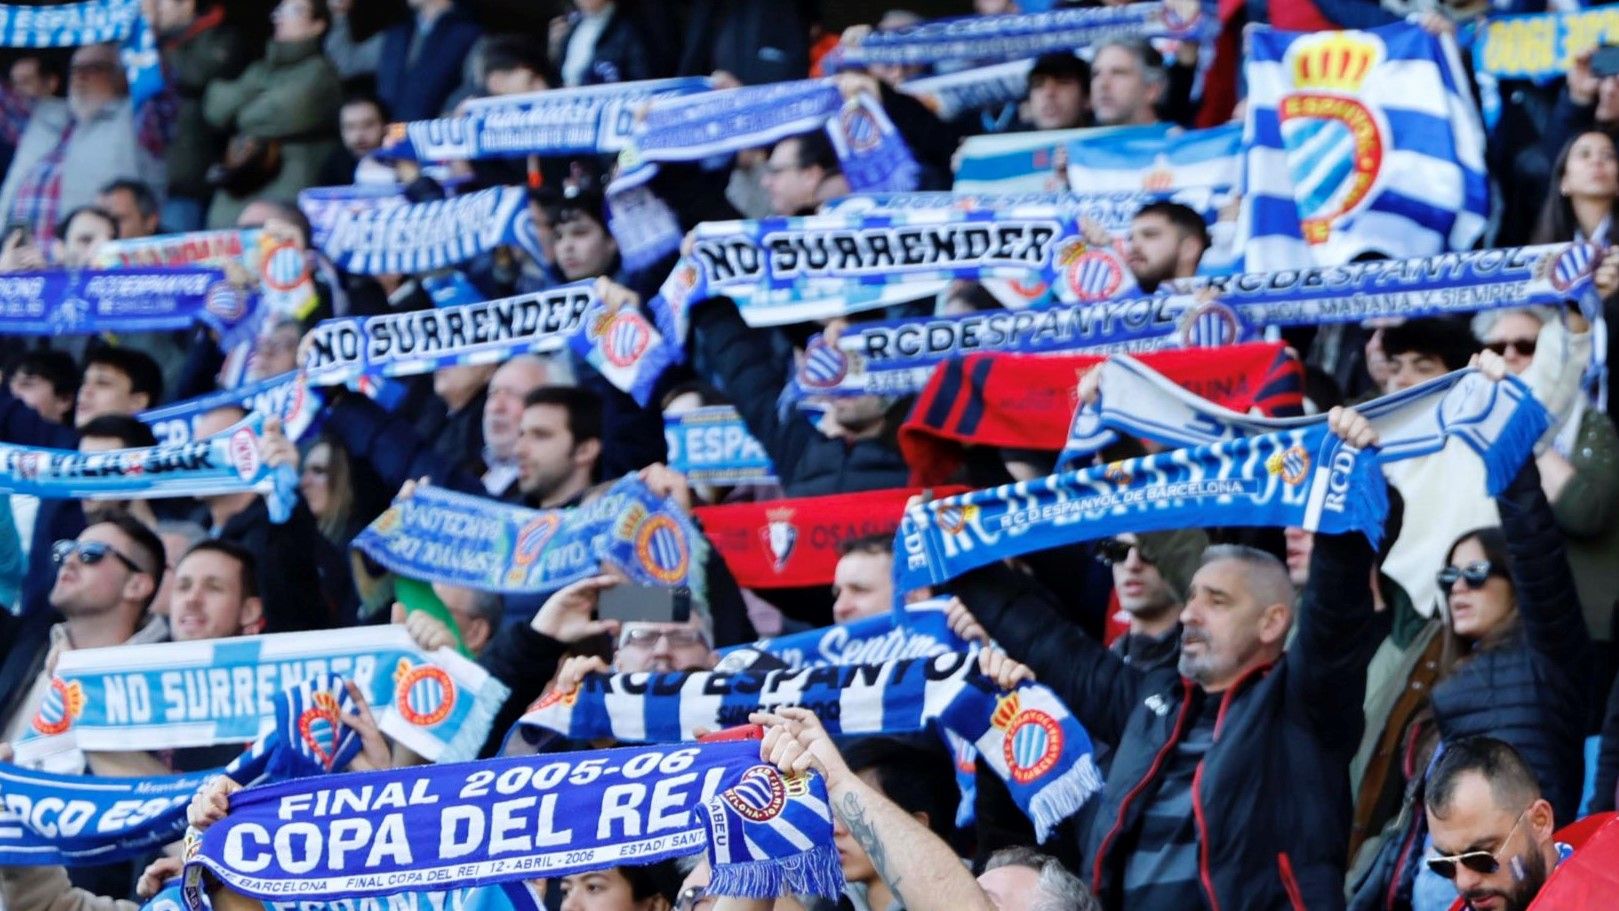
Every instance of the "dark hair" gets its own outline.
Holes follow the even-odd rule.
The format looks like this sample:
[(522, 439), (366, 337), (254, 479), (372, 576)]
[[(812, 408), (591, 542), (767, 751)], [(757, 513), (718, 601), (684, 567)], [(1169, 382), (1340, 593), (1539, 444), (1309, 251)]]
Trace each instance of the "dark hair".
[(548, 84), (555, 84), (548, 77), (545, 49), (527, 34), (496, 34), (486, 38), (481, 51), (481, 73), (484, 78), (493, 73), (522, 69), (526, 69), (547, 79)]
[(702, 406), (708, 406), (728, 404), (729, 400), (719, 391), (710, 385), (699, 380), (687, 380), (672, 387), (663, 395), (660, 401), (660, 410), (665, 409), (677, 398), (687, 394), (696, 393)]
[(119, 227), (116, 218), (104, 209), (94, 205), (83, 205), (70, 210), (66, 216), (59, 220), (55, 229), (55, 235), (58, 240), (65, 241), (69, 227), (73, 220), (84, 213), (103, 219), (111, 228), (113, 239), (119, 238)]
[(1074, 81), (1080, 84), (1082, 91), (1088, 92), (1090, 79), (1090, 67), (1085, 61), (1070, 52), (1060, 51), (1039, 55), (1028, 74), (1027, 83), (1031, 88), (1039, 78), (1052, 78), (1063, 81)]
[(384, 124), (392, 120), (391, 113), (387, 105), (375, 93), (368, 91), (352, 91), (345, 96), (339, 109), (359, 104), (369, 104), (375, 108)]
[(106, 195), (118, 192), (126, 192), (130, 194), (140, 215), (145, 219), (157, 215), (160, 209), (160, 203), (152, 188), (145, 182), (129, 178), (118, 178), (107, 183), (99, 191), (98, 195)]
[(1473, 353), (1478, 350), (1477, 343), (1465, 321), (1447, 317), (1433, 317), (1408, 320), (1402, 324), (1384, 329), (1382, 337), (1382, 348), (1385, 356), (1392, 357), (1399, 354), (1414, 353), (1437, 356), (1449, 370), (1457, 370), (1466, 366)]
[(1403, 521), (1405, 506), (1404, 497), (1393, 484), (1387, 484), (1387, 494), (1388, 505), (1383, 528), (1383, 532), (1376, 556), (1376, 565), (1380, 568), (1387, 559), (1398, 540), (1403, 528)]
[(894, 535), (890, 534), (870, 534), (839, 541), (835, 550), (840, 558), (853, 553), (880, 554), (892, 556)]
[[(1579, 226), (1574, 213), (1571, 200), (1560, 192), (1559, 186), (1566, 172), (1568, 160), (1575, 143), (1586, 134), (1596, 133), (1606, 136), (1619, 148), (1619, 139), (1607, 130), (1588, 128), (1571, 137), (1558, 154), (1546, 185), (1546, 197), (1529, 239), (1532, 244), (1552, 243), (1572, 241)], [(1609, 205), (1608, 238), (1587, 238), (1593, 241), (1619, 242), (1619, 203), (1618, 198)]]
[(260, 593), (257, 574), (256, 560), (251, 552), (236, 542), (213, 538), (205, 538), (189, 546), (175, 563), (176, 568), (186, 559), (199, 552), (214, 552), (222, 554), (236, 561), (240, 574), (240, 590), (243, 599), (258, 597)]
[(1498, 807), (1509, 811), (1515, 808), (1526, 807), (1541, 797), (1540, 785), (1533, 770), (1513, 746), (1502, 740), (1486, 736), (1459, 738), (1447, 744), (1428, 776), (1424, 789), (1424, 802), (1429, 811), (1442, 818), (1450, 808), (1460, 778), (1467, 773), (1475, 773), (1483, 777), (1490, 787), (1493, 798)]
[(119, 439), (122, 448), (148, 447), (157, 445), (155, 434), (147, 424), (132, 416), (107, 414), (99, 416), (86, 423), (79, 431), (79, 438), (92, 437)]
[(332, 15), (327, 0), (307, 0), (310, 4), (310, 16), (313, 21), (325, 23), (329, 29), (332, 24)]
[(1160, 200), (1143, 205), (1134, 215), (1133, 219), (1156, 215), (1164, 218), (1181, 233), (1195, 238), (1203, 249), (1207, 250), (1211, 242), (1206, 222), (1197, 211), (1183, 204), (1165, 200)]
[[(165, 559), (165, 549), (159, 536), (144, 523), (124, 511), (113, 511), (90, 523), (89, 527), (100, 524), (112, 524), (133, 541), (137, 549), (144, 552), (145, 564), (153, 568), (149, 571), (142, 569), (153, 578), (153, 591), (147, 603), (160, 587), (164, 575)], [(142, 563), (139, 554), (130, 556), (138, 564)]]
[(77, 390), (80, 372), (78, 366), (71, 356), (64, 352), (53, 349), (37, 349), (22, 353), (12, 363), (7, 373), (8, 378), (20, 375), (36, 376), (47, 381), (57, 396), (72, 397)]
[(878, 790), (908, 813), (926, 812), (929, 829), (948, 842), (952, 840), (956, 805), (960, 796), (955, 781), (953, 763), (942, 747), (930, 740), (884, 736), (851, 739), (843, 747), (845, 762), (853, 773), (875, 770)]
[[(1512, 616), (1498, 629), (1477, 641), (1465, 640), (1455, 632), (1453, 624), (1449, 622), (1449, 612), (1447, 606), (1445, 623), (1441, 632), (1442, 644), (1440, 663), (1441, 678), (1448, 677), (1458, 664), (1476, 651), (1493, 647), (1511, 635), (1517, 627), (1516, 616)], [(1458, 536), (1445, 551), (1446, 566), (1452, 564), (1455, 551), (1461, 543), (1471, 539), (1477, 540), (1491, 566), (1492, 575), (1498, 575), (1511, 583), (1510, 560), (1503, 530), (1497, 526), (1474, 528)], [(1441, 591), (1440, 595), (1448, 601), (1449, 592)]]
[(274, 209), (279, 217), (297, 227), (307, 243), (313, 243), (313, 236), (312, 227), (307, 217), (296, 203), (283, 199), (260, 197), (252, 201), (257, 204), (267, 206)]
[(91, 351), (85, 356), (84, 371), (97, 364), (108, 366), (123, 374), (131, 381), (131, 393), (147, 393), (150, 406), (155, 406), (161, 398), (163, 389), (163, 380), (160, 367), (150, 355), (137, 349), (115, 346), (104, 346)]
[(582, 218), (586, 218), (598, 224), (606, 232), (605, 198), (598, 190), (585, 188), (551, 197), (544, 205), (546, 217), (554, 227)]
[(781, 142), (796, 141), (795, 165), (803, 170), (812, 167), (819, 167), (828, 175), (841, 173), (841, 163), (827, 133), (821, 129), (787, 137)]
[(524, 398), (524, 408), (544, 405), (560, 407), (566, 412), (568, 429), (575, 446), (586, 440), (601, 440), (603, 435), (602, 402), (599, 396), (589, 390), (571, 386), (547, 385), (532, 389)]
[(978, 282), (967, 282), (961, 287), (948, 293), (947, 300), (960, 300), (976, 312), (992, 311), (1004, 309), (997, 298), (982, 284)]
[(684, 878), (680, 871), (676, 860), (668, 860), (648, 865), (630, 866), (621, 866), (616, 868), (630, 886), (633, 900), (640, 901), (656, 896), (661, 896), (671, 903), (675, 901)]

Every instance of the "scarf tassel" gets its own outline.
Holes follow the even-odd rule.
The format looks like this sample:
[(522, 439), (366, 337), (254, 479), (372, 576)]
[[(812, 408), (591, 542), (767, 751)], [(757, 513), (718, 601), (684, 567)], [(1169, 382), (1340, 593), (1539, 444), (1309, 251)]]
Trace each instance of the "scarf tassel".
[(1491, 497), (1497, 496), (1506, 489), (1523, 465), (1531, 456), (1538, 442), (1549, 426), (1549, 415), (1532, 397), (1527, 396), (1517, 406), (1501, 428), (1495, 441), (1480, 454), (1486, 469), (1488, 493)]
[(445, 745), (442, 752), (434, 761), (440, 763), (473, 761), (487, 738), (496, 714), (508, 694), (507, 687), (491, 675), (474, 695), (474, 704), (468, 715)]
[(821, 844), (808, 851), (784, 858), (774, 858), (714, 865), (707, 893), (711, 895), (750, 898), (775, 898), (786, 893), (815, 895), (832, 898), (840, 895), (844, 886), (844, 879), (836, 848), (830, 844)]
[(1044, 843), (1051, 833), (1060, 822), (1076, 813), (1094, 795), (1103, 787), (1103, 776), (1090, 753), (1086, 753), (1069, 769), (1040, 789), (1029, 801), (1030, 814), (1034, 823), (1038, 842)]

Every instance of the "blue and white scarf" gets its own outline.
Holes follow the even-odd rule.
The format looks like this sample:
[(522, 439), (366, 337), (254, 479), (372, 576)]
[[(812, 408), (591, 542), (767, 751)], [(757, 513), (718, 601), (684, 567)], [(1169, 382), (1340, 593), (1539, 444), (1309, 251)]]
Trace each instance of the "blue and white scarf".
[[(323, 902), (304, 899), (261, 900), (265, 911), (544, 911), (545, 906), (526, 883), (517, 881), (484, 887), (467, 887), (394, 893), (382, 901), (374, 898), (344, 898)], [(186, 911), (182, 880), (176, 877), (142, 907), (140, 911)]]
[(140, 0), (85, 0), (81, 2), (52, 6), (0, 4), (0, 47), (29, 48), (71, 47), (121, 41), (127, 37), (141, 16)]
[(341, 720), (355, 705), (341, 676), (329, 673), (317, 673), (286, 687), (275, 699), (275, 726), (279, 735), (271, 759), (269, 774), (278, 779), (304, 777), (328, 773), (345, 768), (361, 751), (363, 746), (359, 733)]
[(666, 742), (691, 738), (698, 727), (721, 728), (746, 723), (750, 713), (782, 706), (801, 706), (816, 713), (832, 734), (915, 733), (934, 720), (995, 757), (1015, 800), (1035, 822), (1041, 837), (1101, 787), (1101, 776), (1092, 759), (1088, 734), (1045, 686), (1030, 683), (1004, 695), (977, 670), (977, 653), (969, 651), (865, 665), (731, 673), (701, 671), (649, 674), (588, 675), (579, 689), (566, 695), (548, 692), (521, 720), (575, 739), (606, 737), (635, 742)]
[[(258, 228), (202, 231), (107, 241), (96, 249), (96, 265), (107, 269), (160, 266), (201, 266), (220, 267), (229, 262), (237, 262), (259, 278), (258, 305), (271, 314), (305, 318), (319, 302), (306, 252), (278, 241)], [(229, 347), (229, 339), (221, 339), (221, 347)]]
[[(1463, 369), (1355, 407), (1377, 429), (1379, 456), (1383, 463), (1418, 457), (1439, 451), (1451, 437), (1462, 440), (1484, 460), (1492, 497), (1506, 487), (1549, 425), (1549, 416), (1524, 383), (1513, 376), (1494, 383), (1474, 369)], [(1324, 424), (1325, 414), (1291, 419), (1244, 415), (1194, 395), (1130, 356), (1117, 356), (1102, 364), (1102, 388), (1097, 400), (1076, 410), (1067, 445), (1058, 462), (1060, 468), (1088, 458), (1123, 433), (1178, 447), (1203, 446), (1226, 440)]]
[(1212, 526), (1290, 526), (1328, 533), (1363, 532), (1375, 547), (1381, 535), (1388, 497), (1375, 450), (1356, 450), (1320, 425), (1143, 457), (934, 500), (909, 509), (895, 537), (895, 598), (920, 587), (941, 584), (970, 570), (1025, 553), (1121, 533)]
[[(311, 223), (311, 242), (317, 249), (324, 249), (328, 237), (339, 222), (368, 213), (383, 213), (409, 205), (403, 186), (391, 183), (366, 183), (347, 186), (319, 187), (302, 190), (298, 195), (299, 209)], [(365, 216), (376, 219), (377, 214)]]
[(777, 483), (777, 479), (768, 454), (753, 436), (733, 405), (702, 406), (676, 415), (665, 414), (664, 430), (669, 466), (687, 477), (691, 484), (722, 486)]
[(431, 372), (443, 366), (497, 363), (524, 352), (550, 353), (564, 349), (570, 337), (583, 329), (585, 313), (596, 300), (593, 282), (584, 281), (541, 292), (427, 310), (395, 312), (366, 317), (346, 317), (323, 320), (310, 333), (307, 357), (301, 366), (320, 384), (345, 381), (361, 376), (405, 376)]
[(925, 64), (956, 60), (1000, 60), (1035, 56), (1054, 51), (1067, 52), (1115, 39), (1179, 38), (1193, 36), (1213, 25), (1195, 0), (1158, 2), (1138, 2), (1117, 6), (1057, 10), (997, 16), (968, 16), (929, 21), (912, 26), (870, 33), (856, 45), (837, 48), (825, 66), (886, 64), (895, 65)]
[[(188, 845), (187, 902), (199, 906), (201, 869), (210, 872), (231, 890), (253, 898), (353, 899), (415, 889), (479, 886), (581, 873), (633, 863), (644, 864), (699, 852), (705, 846), (705, 803), (742, 785), (725, 803), (749, 816), (773, 818), (796, 833), (781, 832), (738, 861), (795, 856), (808, 844), (825, 846), (832, 835), (824, 788), (818, 778), (808, 779), (808, 794), (785, 793), (786, 781), (761, 779), (757, 742), (725, 742), (574, 752), (311, 778), (248, 789), (232, 794), (230, 812)], [(783, 785), (782, 806), (775, 807), (776, 783)]]
[(771, 898), (786, 894), (810, 894), (832, 897), (841, 895), (845, 884), (837, 847), (833, 841), (832, 814), (822, 781), (815, 772), (783, 774), (771, 765), (761, 764), (743, 772), (740, 782), (704, 803), (707, 838), (706, 856), (712, 873), (705, 895)]
[(1034, 59), (1026, 59), (957, 71), (952, 73), (909, 80), (898, 87), (899, 91), (917, 98), (942, 120), (951, 120), (963, 112), (992, 108), (1022, 100), (1028, 93), (1028, 73), (1032, 70)]
[(472, 757), (483, 744), (496, 711), (509, 690), (477, 665), (446, 648), (425, 655), (401, 627), (384, 626), (80, 650), (64, 652), (39, 713), (15, 747), (19, 761), (29, 762), (74, 748), (85, 751), (123, 750), (136, 741), (148, 750), (249, 742), (275, 727), (274, 695), (295, 683), (323, 674), (337, 674), (354, 681), (365, 693), (382, 729), (395, 740), (430, 760), (452, 761)]
[(636, 109), (648, 102), (709, 91), (708, 78), (684, 77), (571, 88), (555, 88), (527, 94), (486, 97), (470, 101), (461, 115), (392, 125), (378, 157), (420, 161), (471, 160), (539, 155), (568, 155), (618, 152), (626, 145), (633, 129)]
[(916, 190), (920, 179), (920, 168), (897, 129), (876, 99), (865, 93), (845, 102), (838, 115), (828, 120), (826, 128), (842, 167), (844, 177), (851, 189), (857, 192), (907, 192)]
[(353, 546), (390, 570), (408, 577), (489, 591), (508, 592), (551, 591), (599, 573), (603, 560), (613, 563), (638, 583), (673, 587), (686, 584), (700, 539), (687, 517), (670, 501), (659, 501), (635, 476), (626, 476), (600, 498), (573, 509), (529, 509), (420, 484), (411, 497), (398, 500), (355, 538)]
[(1173, 191), (1191, 188), (1230, 188), (1240, 181), (1242, 128), (1236, 123), (1207, 129), (1170, 133), (1158, 126), (1135, 127), (1087, 135), (1068, 142), (1068, 182), (1075, 193), (1139, 190)]
[(295, 495), (296, 474), (290, 466), (270, 467), (262, 457), (265, 415), (256, 412), (214, 436), (188, 443), (96, 452), (85, 452), (0, 444), (0, 491), (32, 495), (46, 499), (196, 497), (252, 491), (268, 495), (290, 513), (289, 494)]
[(673, 348), (638, 309), (629, 307), (610, 311), (604, 302), (594, 301), (585, 312), (569, 342), (571, 349), (613, 385), (627, 393), (643, 407), (649, 403), (655, 384), (665, 369), (680, 360), (680, 352)]
[(757, 651), (770, 654), (792, 668), (870, 664), (910, 658), (921, 658), (954, 651), (966, 651), (970, 646), (950, 629), (946, 615), (948, 601), (936, 599), (906, 606), (899, 619), (891, 612), (841, 624), (759, 640), (751, 644), (717, 650), (720, 670), (735, 669), (726, 657), (734, 655), (744, 658)]
[(204, 415), (223, 407), (240, 407), (246, 410), (280, 418), (286, 437), (295, 442), (318, 430), (324, 399), (299, 371), (291, 371), (250, 385), (211, 393), (140, 413), (137, 417), (150, 426), (162, 446), (177, 446), (197, 440), (196, 421)]
[(16, 272), (0, 276), (0, 333), (19, 335), (82, 335), (109, 332), (136, 332), (187, 329), (200, 320), (224, 334), (248, 317), (255, 302), (225, 281), (224, 272), (209, 268), (174, 267), (137, 269)]
[(1056, 209), (1078, 220), (1091, 220), (1113, 236), (1126, 236), (1135, 215), (1144, 205), (1164, 201), (1178, 202), (1199, 212), (1209, 224), (1218, 218), (1217, 204), (1226, 188), (1216, 187), (1161, 191), (1133, 189), (1108, 192), (999, 194), (991, 193), (957, 193), (942, 191), (922, 191), (911, 193), (886, 193), (852, 194), (829, 202), (825, 208), (829, 214), (856, 214), (877, 211), (984, 209), (1013, 213), (1025, 208), (1040, 212)]
[(446, 199), (412, 204), (337, 208), (335, 219), (316, 244), (334, 264), (350, 273), (368, 275), (423, 272), (453, 266), (504, 245), (516, 245), (537, 259), (542, 258), (537, 232), (523, 187), (497, 187)]

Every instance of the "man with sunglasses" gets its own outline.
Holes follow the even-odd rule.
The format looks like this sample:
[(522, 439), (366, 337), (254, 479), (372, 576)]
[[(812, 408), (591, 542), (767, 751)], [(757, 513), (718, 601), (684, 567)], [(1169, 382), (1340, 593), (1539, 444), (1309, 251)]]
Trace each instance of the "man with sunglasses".
[(1426, 782), (1424, 798), (1433, 851), (1425, 861), (1430, 870), (1453, 882), (1464, 907), (1480, 911), (1522, 911), (1531, 904), (1553, 869), (1574, 851), (1570, 846), (1555, 841), (1553, 805), (1542, 797), (1535, 775), (1521, 756), (1507, 743), (1488, 737), (1474, 737), (1447, 744)]
[(1128, 632), (1115, 640), (1110, 647), (1129, 665), (1144, 672), (1175, 668), (1180, 656), (1181, 628), (1179, 618), (1188, 586), (1209, 540), (1201, 528), (1139, 534), (1127, 533), (1097, 542), (1097, 558), (1111, 567), (1115, 593), (1121, 609), (1128, 617)]
[(58, 541), (51, 552), (58, 571), (48, 602), (65, 619), (50, 629), (48, 649), (12, 654), (0, 673), (0, 691), (11, 695), (0, 709), (0, 741), (11, 743), (27, 729), (45, 698), (57, 658), (65, 650), (165, 641), (168, 632), (166, 622), (148, 616), (147, 609), (161, 582), (164, 569), (164, 550), (160, 539), (148, 527), (127, 514), (112, 514), (86, 528), (76, 539)]

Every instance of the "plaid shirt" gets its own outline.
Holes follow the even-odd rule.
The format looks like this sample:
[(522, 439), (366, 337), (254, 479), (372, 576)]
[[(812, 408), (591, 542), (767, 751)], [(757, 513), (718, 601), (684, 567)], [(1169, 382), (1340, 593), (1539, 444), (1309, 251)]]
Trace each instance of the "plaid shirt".
[(54, 148), (26, 173), (17, 190), (10, 216), (33, 226), (40, 249), (50, 250), (58, 215), (64, 160), (78, 122), (70, 118)]
[(26, 97), (15, 91), (8, 85), (0, 83), (0, 142), (15, 147), (18, 143), (31, 115), (34, 105), (33, 99)]

